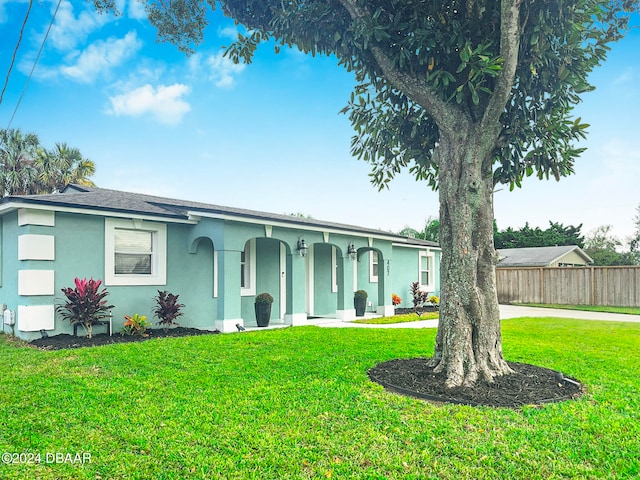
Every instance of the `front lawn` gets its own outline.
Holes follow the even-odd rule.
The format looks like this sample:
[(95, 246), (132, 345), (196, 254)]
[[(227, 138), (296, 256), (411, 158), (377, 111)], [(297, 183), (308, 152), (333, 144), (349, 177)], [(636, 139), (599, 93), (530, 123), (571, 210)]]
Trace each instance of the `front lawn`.
[(435, 311), (433, 312), (425, 312), (419, 316), (415, 313), (404, 314), (385, 317), (380, 317), (365, 319), (354, 320), (352, 323), (369, 324), (391, 324), (412, 322), (424, 320), (439, 319), (439, 312)]
[[(589, 393), (579, 400), (518, 410), (435, 405), (388, 393), (368, 380), (366, 371), (380, 361), (431, 354), (436, 329), (337, 329), (301, 327), (223, 335), (160, 339), (140, 343), (48, 352), (19, 347), (0, 335), (0, 452), (26, 456), (3, 456), (3, 461), (17, 458), (18, 463), (0, 464), (0, 478), (83, 479), (294, 479), (309, 478), (370, 479), (466, 479), (631, 478), (640, 476), (640, 324), (531, 318), (503, 321), (504, 352), (507, 360), (532, 363), (561, 371), (586, 383)], [(22, 464), (19, 460), (33, 458), (40, 453), (40, 463)]]

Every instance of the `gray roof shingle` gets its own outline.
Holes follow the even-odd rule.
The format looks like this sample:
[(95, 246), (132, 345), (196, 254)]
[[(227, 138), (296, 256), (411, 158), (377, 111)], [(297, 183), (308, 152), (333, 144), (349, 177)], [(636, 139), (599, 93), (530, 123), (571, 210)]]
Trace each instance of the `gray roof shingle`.
[(535, 267), (543, 267), (551, 265), (565, 255), (574, 251), (584, 258), (586, 264), (594, 262), (582, 249), (575, 245), (570, 246), (531, 247), (524, 248), (497, 249), (500, 259), (497, 267), (522, 267), (526, 266)]
[(69, 185), (62, 193), (39, 195), (11, 196), (3, 198), (0, 203), (5, 204), (15, 202), (92, 210), (106, 213), (112, 212), (150, 215), (170, 219), (188, 219), (190, 212), (195, 214), (199, 212), (213, 214), (227, 215), (260, 220), (287, 223), (312, 227), (345, 230), (361, 233), (394, 237), (407, 244), (437, 247), (437, 243), (402, 236), (391, 232), (363, 227), (313, 219), (295, 217), (290, 215), (276, 214), (258, 211), (155, 196), (79, 185)]

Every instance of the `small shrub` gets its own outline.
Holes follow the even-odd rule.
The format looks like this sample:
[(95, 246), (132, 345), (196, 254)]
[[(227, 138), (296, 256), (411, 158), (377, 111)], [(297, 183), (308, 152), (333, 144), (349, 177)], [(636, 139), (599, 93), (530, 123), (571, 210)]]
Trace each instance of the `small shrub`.
[(435, 295), (432, 295), (427, 298), (427, 302), (428, 302), (436, 306), (437, 308), (439, 305), (439, 301), (440, 301), (439, 297)]
[(179, 295), (175, 295), (166, 291), (162, 291), (158, 290), (158, 295), (155, 297), (156, 305), (153, 310), (154, 314), (154, 317), (159, 319), (158, 324), (163, 326), (165, 332), (170, 326), (179, 325), (174, 320), (184, 314), (180, 311), (186, 305), (178, 303)]
[(124, 317), (126, 321), (124, 322), (123, 326), (122, 335), (133, 335), (148, 336), (145, 332), (151, 324), (147, 321), (147, 317), (136, 313), (132, 316), (125, 315)]
[(401, 297), (400, 297), (394, 293), (392, 295), (392, 305), (395, 306), (399, 305), (402, 301)]
[(368, 293), (364, 290), (358, 290), (354, 293), (354, 297), (357, 298), (368, 298)]
[(84, 328), (88, 338), (92, 338), (92, 327), (95, 322), (108, 315), (108, 312), (115, 306), (106, 304), (108, 303), (104, 299), (108, 294), (106, 288), (99, 290), (103, 280), (85, 279), (80, 279), (76, 277), (74, 281), (75, 288), (68, 287), (61, 289), (67, 300), (63, 305), (56, 306), (56, 310), (64, 320), (68, 320), (73, 325), (80, 324)]
[(413, 308), (416, 314), (420, 317), (421, 313), (418, 309), (423, 307), (425, 302), (427, 302), (428, 298), (428, 293), (421, 291), (419, 282), (413, 282), (410, 288), (412, 296)]
[(273, 303), (274, 300), (272, 296), (268, 293), (262, 293), (257, 295), (255, 299), (255, 303)]

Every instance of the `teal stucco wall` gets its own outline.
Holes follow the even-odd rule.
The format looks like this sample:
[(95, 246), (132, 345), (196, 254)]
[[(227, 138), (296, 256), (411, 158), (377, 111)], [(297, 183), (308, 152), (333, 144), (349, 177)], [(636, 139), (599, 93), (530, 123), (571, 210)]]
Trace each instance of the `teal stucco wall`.
[[(420, 280), (420, 269), (419, 258), (420, 252), (425, 252), (424, 248), (415, 248), (394, 246), (391, 273), (393, 293), (401, 297), (402, 303), (397, 307), (408, 308), (413, 307), (412, 296), (410, 292), (410, 288), (412, 283)], [(440, 288), (440, 272), (439, 268), (440, 250), (431, 250), (434, 259), (433, 272), (430, 272), (433, 285), (430, 285), (428, 291), (439, 296)]]

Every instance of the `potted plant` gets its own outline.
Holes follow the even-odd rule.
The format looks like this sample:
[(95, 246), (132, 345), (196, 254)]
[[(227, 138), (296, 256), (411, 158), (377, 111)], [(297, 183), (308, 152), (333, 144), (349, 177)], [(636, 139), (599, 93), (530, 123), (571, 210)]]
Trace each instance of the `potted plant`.
[(99, 290), (103, 280), (85, 279), (75, 278), (75, 288), (62, 288), (62, 291), (66, 297), (66, 303), (57, 307), (57, 312), (61, 315), (63, 319), (67, 320), (73, 325), (81, 325), (86, 331), (88, 338), (92, 338), (92, 328), (94, 324), (104, 323), (100, 319), (108, 316), (109, 312), (115, 306), (106, 304), (108, 303), (104, 299), (108, 294), (106, 288)]
[(183, 315), (181, 309), (186, 306), (177, 302), (179, 295), (175, 295), (166, 291), (162, 291), (158, 290), (158, 295), (155, 297), (156, 305), (153, 310), (154, 316), (159, 319), (158, 324), (163, 326), (164, 330), (167, 331), (170, 326), (177, 326), (175, 319)]
[(354, 307), (356, 311), (356, 316), (364, 316), (366, 308), (367, 301), (368, 295), (365, 290), (357, 290), (354, 294)]
[(270, 320), (272, 303), (273, 303), (273, 297), (268, 293), (262, 293), (257, 295), (255, 299), (255, 312), (256, 320), (258, 327), (264, 327), (268, 326)]

